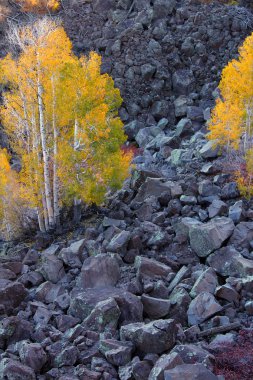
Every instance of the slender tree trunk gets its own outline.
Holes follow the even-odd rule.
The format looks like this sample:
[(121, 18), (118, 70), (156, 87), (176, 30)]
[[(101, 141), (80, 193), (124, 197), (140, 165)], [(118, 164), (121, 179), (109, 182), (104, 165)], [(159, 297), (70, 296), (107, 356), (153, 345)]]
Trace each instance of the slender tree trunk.
[(38, 222), (40, 231), (44, 233), (46, 232), (45, 222), (44, 221), (44, 217), (40, 208), (38, 206), (37, 210)]
[(37, 89), (38, 99), (39, 122), (40, 130), (41, 144), (42, 148), (44, 176), (45, 197), (47, 212), (48, 216), (49, 228), (55, 228), (54, 218), (54, 214), (52, 204), (52, 196), (50, 180), (49, 157), (47, 146), (46, 136), (46, 132), (44, 120), (44, 113), (42, 96), (43, 94), (43, 89), (38, 77)]
[[(8, 216), (6, 210), (6, 209), (7, 208), (3, 207), (4, 220), (5, 222), (4, 224), (5, 226), (7, 238), (9, 241), (11, 238), (11, 228), (10, 224), (8, 220)], [(4, 202), (6, 201), (4, 200), (3, 200)]]
[(41, 193), (42, 203), (44, 219), (45, 227), (46, 231), (49, 231), (50, 227), (49, 225), (49, 221), (47, 212), (47, 208), (45, 196), (43, 186), (41, 189)]
[[(73, 220), (74, 224), (78, 224), (80, 222), (81, 218), (81, 200), (75, 197), (74, 200), (74, 211)], [(79, 120), (75, 119), (74, 130), (74, 150), (76, 151), (78, 148), (78, 138), (79, 126), (78, 121)]]
[(46, 232), (48, 229), (47, 213), (43, 203), (43, 193), (41, 187), (41, 180), (40, 176), (38, 172), (38, 168), (40, 164), (40, 155), (39, 148), (40, 148), (38, 132), (36, 126), (36, 118), (34, 108), (32, 111), (31, 121), (32, 131), (32, 144), (33, 154), (34, 160), (36, 160), (34, 167), (35, 167), (34, 177), (36, 184), (35, 193), (36, 191), (37, 199), (37, 214), (39, 227), (41, 232)]
[(54, 218), (55, 224), (57, 228), (60, 228), (60, 220), (59, 199), (59, 184), (57, 172), (58, 167), (57, 166), (58, 144), (58, 134), (56, 124), (56, 102), (55, 95), (54, 78), (52, 78), (52, 87), (53, 107), (53, 111), (52, 120), (53, 124), (54, 146), (54, 150), (53, 171), (53, 196), (54, 214)]

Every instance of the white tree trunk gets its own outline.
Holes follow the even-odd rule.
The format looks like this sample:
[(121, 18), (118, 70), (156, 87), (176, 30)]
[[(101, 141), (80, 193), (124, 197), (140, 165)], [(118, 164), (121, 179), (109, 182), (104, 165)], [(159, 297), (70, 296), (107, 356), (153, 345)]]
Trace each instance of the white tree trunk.
[(58, 145), (58, 133), (56, 125), (56, 102), (55, 95), (54, 78), (52, 78), (52, 89), (53, 105), (53, 109), (52, 122), (53, 126), (54, 146), (54, 150), (53, 171), (53, 194), (54, 216), (55, 227), (60, 227), (60, 220), (59, 199), (59, 184), (57, 172), (58, 167), (57, 163)]
[[(81, 218), (81, 200), (75, 197), (74, 200), (74, 215), (73, 220), (75, 224), (79, 223)], [(78, 121), (79, 120), (75, 119), (74, 130), (74, 149), (75, 151), (78, 149), (79, 143), (78, 138), (79, 126)]]
[(44, 183), (45, 191), (45, 198), (48, 218), (49, 228), (55, 228), (54, 219), (54, 214), (52, 204), (52, 194), (50, 180), (49, 157), (47, 146), (46, 136), (46, 132), (44, 120), (43, 97), (42, 99), (43, 93), (43, 88), (38, 78), (37, 90), (38, 98), (39, 123), (40, 127), (40, 133), (42, 150), (43, 160)]
[(44, 233), (46, 232), (45, 222), (44, 221), (44, 217), (40, 208), (38, 206), (37, 210), (38, 222), (40, 231)]
[[(45, 202), (43, 202), (44, 196), (43, 191), (40, 185), (40, 180), (38, 171), (35, 168), (35, 180), (37, 185), (37, 189), (39, 189), (37, 196), (37, 214), (39, 227), (41, 232), (45, 232), (47, 231), (49, 227), (48, 228), (47, 212)], [(39, 142), (40, 140), (36, 126), (36, 118), (34, 108), (32, 110), (31, 120), (32, 132), (32, 147), (34, 155), (35, 158), (36, 156), (37, 162), (35, 163), (35, 167), (40, 165), (40, 144)]]

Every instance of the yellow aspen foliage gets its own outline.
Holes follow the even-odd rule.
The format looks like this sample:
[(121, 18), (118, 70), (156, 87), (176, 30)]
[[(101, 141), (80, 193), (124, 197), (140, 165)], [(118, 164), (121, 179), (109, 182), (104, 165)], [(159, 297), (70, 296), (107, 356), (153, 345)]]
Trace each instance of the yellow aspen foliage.
[(61, 207), (80, 200), (87, 203), (102, 203), (107, 192), (120, 187), (129, 174), (130, 163), (132, 158), (131, 154), (125, 154), (121, 148), (126, 140), (122, 123), (118, 115), (118, 109), (123, 101), (111, 77), (100, 72), (101, 57), (93, 52), (87, 57), (78, 58), (73, 54), (71, 43), (62, 26), (45, 17), (31, 25), (18, 29), (14, 34), (22, 53), (16, 58), (9, 55), (0, 61), (0, 81), (8, 85), (9, 90), (4, 93), (0, 114), (4, 127), (14, 150), (22, 160), (22, 169), (19, 176), (20, 195), (29, 207), (36, 209), (40, 228), (44, 232), (59, 225)]
[(216, 101), (216, 105), (212, 113), (212, 117), (211, 121), (209, 125), (210, 132), (208, 136), (209, 140), (215, 140), (216, 144), (227, 147), (231, 147), (235, 149), (239, 148), (241, 133), (242, 135), (241, 124), (243, 116), (243, 110), (235, 103), (231, 103), (219, 99)]
[(16, 0), (16, 3), (20, 5), (23, 12), (45, 13), (49, 11), (54, 12), (58, 10), (60, 6), (60, 1), (58, 0)]
[(212, 117), (209, 126), (209, 130), (208, 139), (216, 141), (216, 144), (229, 149), (238, 151), (238, 155), (245, 161), (246, 174), (237, 172), (236, 176), (238, 184), (241, 190), (243, 195), (252, 194), (252, 180), (251, 180), (253, 168), (252, 161), (253, 116), (253, 34), (250, 34), (239, 49), (239, 57), (229, 62), (222, 72), (222, 77), (219, 85), (220, 97), (216, 102), (216, 106), (212, 112)]
[(239, 169), (236, 173), (236, 179), (239, 191), (240, 191), (241, 195), (248, 199), (250, 199), (253, 195), (253, 148), (252, 148), (247, 151), (245, 159), (245, 167), (243, 167), (239, 172)]

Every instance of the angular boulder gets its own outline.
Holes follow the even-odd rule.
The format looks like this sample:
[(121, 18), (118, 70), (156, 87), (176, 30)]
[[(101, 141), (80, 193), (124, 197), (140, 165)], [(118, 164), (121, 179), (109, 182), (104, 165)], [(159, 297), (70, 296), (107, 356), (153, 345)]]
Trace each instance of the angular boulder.
[(141, 278), (141, 279), (145, 277), (155, 278), (157, 276), (164, 278), (166, 278), (169, 273), (171, 272), (171, 268), (168, 266), (155, 260), (140, 256), (135, 257), (135, 263), (134, 265), (137, 271), (137, 277)]
[(215, 375), (208, 369), (202, 364), (183, 364), (165, 372), (164, 376), (164, 380), (219, 380), (219, 378)]
[(90, 257), (85, 260), (82, 267), (80, 276), (78, 280), (79, 286), (84, 289), (91, 288), (100, 288), (114, 286), (116, 285), (120, 277), (120, 271), (118, 262), (116, 258), (108, 254), (101, 254), (94, 257)]
[(164, 317), (169, 314), (170, 307), (171, 305), (169, 300), (151, 297), (145, 294), (141, 295), (141, 299), (143, 306), (144, 313), (148, 315), (148, 317), (154, 319), (158, 319)]
[(116, 252), (120, 254), (125, 253), (127, 245), (131, 237), (131, 235), (129, 231), (121, 231), (111, 239), (111, 240), (107, 247), (107, 251), (110, 252)]
[(143, 201), (151, 196), (159, 197), (163, 192), (169, 192), (170, 194), (170, 187), (164, 182), (162, 182), (160, 178), (147, 178), (140, 188), (136, 197), (135, 196), (135, 201), (138, 202), (143, 202)]
[(180, 345), (176, 345), (171, 352), (171, 353), (175, 353), (179, 354), (185, 364), (193, 364), (198, 363), (203, 364), (207, 367), (211, 368), (215, 358), (214, 357), (210, 352), (197, 345), (193, 344), (182, 344)]
[(174, 352), (167, 355), (165, 354), (160, 357), (156, 362), (148, 378), (148, 380), (164, 380), (164, 372), (167, 370), (172, 369), (175, 367), (184, 363), (182, 359), (178, 353)]
[(0, 379), (17, 380), (36, 380), (36, 376), (34, 370), (31, 368), (18, 362), (18, 361), (7, 358), (4, 358), (0, 363)]
[(193, 90), (195, 82), (195, 79), (192, 71), (187, 69), (180, 69), (175, 72), (172, 77), (173, 89), (174, 93), (178, 95), (188, 95)]
[(155, 353), (159, 354), (165, 351), (170, 349), (174, 346), (176, 337), (177, 329), (175, 322), (171, 319), (165, 320), (158, 320), (151, 322), (147, 324), (141, 323), (137, 323), (129, 324), (120, 328), (120, 334), (121, 340), (126, 341), (131, 341), (139, 351), (146, 353)]
[(205, 292), (201, 292), (190, 304), (187, 312), (188, 320), (188, 324), (192, 326), (193, 325), (197, 325), (203, 322), (207, 319), (214, 315), (222, 309), (221, 305), (219, 304), (211, 293)]
[(120, 315), (120, 310), (114, 298), (109, 298), (105, 300), (97, 303), (97, 304), (90, 314), (83, 322), (83, 324), (87, 329), (98, 332), (103, 332), (107, 330), (116, 330), (118, 322)]
[(63, 266), (63, 262), (59, 259), (54, 254), (46, 253), (42, 254), (42, 264), (40, 270), (40, 271), (45, 279), (45, 280), (50, 281), (54, 283), (56, 283), (62, 279), (65, 275), (65, 271)]
[(201, 157), (205, 159), (215, 158), (218, 157), (220, 151), (220, 147), (215, 144), (215, 142), (211, 141), (209, 141), (201, 148), (200, 153)]
[(131, 361), (131, 357), (134, 350), (134, 345), (130, 342), (122, 342), (112, 339), (106, 339), (100, 341), (100, 345), (99, 349), (100, 351), (106, 358), (109, 363), (115, 366), (123, 366), (130, 362)]
[(86, 319), (92, 312), (93, 310), (99, 302), (107, 300), (109, 298), (115, 299), (120, 310), (120, 317), (119, 321), (121, 324), (142, 321), (143, 306), (139, 298), (133, 294), (123, 290), (115, 288), (104, 288), (102, 289), (99, 288), (95, 289), (87, 289), (86, 291), (80, 292), (72, 295), (71, 300), (70, 307), (67, 313), (82, 320)]
[(249, 249), (251, 249), (250, 242), (252, 242), (253, 240), (253, 222), (240, 222), (235, 228), (233, 234), (230, 239), (229, 243), (235, 247), (235, 248), (240, 250), (244, 248)]
[(59, 256), (61, 258), (65, 265), (69, 266), (71, 268), (81, 268), (82, 266), (82, 264), (78, 253), (73, 253), (73, 251), (69, 248), (64, 248), (60, 251)]
[(220, 248), (225, 241), (231, 236), (234, 230), (234, 224), (232, 219), (224, 217), (215, 218), (206, 224), (198, 225), (192, 225), (189, 232), (190, 242), (191, 247), (196, 254), (200, 257), (206, 257), (214, 251)]
[(7, 280), (1, 280), (0, 278), (0, 306), (2, 305), (7, 313), (11, 312), (13, 308), (15, 308), (19, 306), (21, 302), (25, 299), (28, 293), (24, 286), (19, 282), (11, 282)]
[(253, 261), (245, 258), (237, 251), (231, 246), (227, 246), (220, 249), (213, 253), (207, 259), (209, 266), (213, 268), (216, 272), (222, 276), (226, 277), (230, 276), (237, 277), (253, 276)]
[(46, 364), (47, 360), (47, 354), (39, 343), (32, 343), (24, 341), (23, 341), (20, 346), (19, 353), (20, 358), (22, 363), (31, 368), (37, 373), (39, 373), (42, 367)]
[(218, 281), (217, 276), (215, 272), (212, 268), (208, 268), (202, 273), (196, 281), (190, 293), (191, 297), (195, 297), (202, 292), (208, 292), (212, 294), (214, 294), (217, 284), (218, 286)]

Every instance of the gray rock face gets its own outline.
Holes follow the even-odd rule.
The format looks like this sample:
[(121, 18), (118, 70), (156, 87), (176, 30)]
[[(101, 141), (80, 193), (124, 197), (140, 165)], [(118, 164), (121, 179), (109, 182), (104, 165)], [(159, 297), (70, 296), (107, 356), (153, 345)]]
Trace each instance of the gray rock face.
[(177, 117), (181, 117), (186, 115), (187, 109), (187, 103), (188, 105), (187, 97), (184, 95), (180, 95), (174, 102), (175, 112), (175, 116)]
[(113, 9), (114, 9), (115, 5), (115, 0), (95, 0), (93, 3), (93, 8), (95, 12), (100, 14), (101, 13), (107, 12)]
[(46, 353), (40, 344), (36, 343), (23, 342), (19, 350), (19, 355), (22, 363), (27, 366), (31, 368), (36, 372), (34, 373), (39, 373), (41, 369), (47, 361), (47, 355)]
[(202, 364), (185, 364), (177, 366), (173, 369), (166, 371), (165, 370), (164, 380), (214, 380), (218, 380), (218, 377), (216, 376)]
[(240, 221), (243, 211), (243, 204), (242, 200), (236, 202), (231, 206), (229, 208), (229, 217), (235, 222), (233, 223), (238, 223)]
[(169, 314), (170, 307), (171, 305), (169, 300), (156, 298), (152, 297), (149, 296), (144, 294), (143, 296), (142, 294), (141, 300), (143, 304), (144, 309), (144, 313), (148, 315), (148, 317), (152, 318), (153, 319), (158, 319), (164, 317)]
[[(142, 128), (137, 134), (135, 138), (136, 142), (138, 143), (139, 147), (144, 147), (154, 138), (158, 135), (159, 135), (161, 131), (159, 127), (145, 127), (147, 128)], [(157, 110), (156, 112), (158, 112)]]
[(188, 321), (189, 325), (196, 325), (203, 322), (204, 321), (222, 309), (222, 308), (218, 302), (217, 302), (212, 294), (207, 292), (201, 292), (190, 304), (187, 313), (188, 317)]
[(158, 320), (149, 323), (145, 325), (144, 323), (137, 323), (129, 324), (125, 326), (121, 327), (120, 334), (121, 340), (126, 341), (124, 340), (133, 342), (137, 349), (143, 352), (148, 353), (162, 353), (167, 350), (171, 349), (175, 343), (175, 338), (177, 330), (174, 320), (170, 319), (166, 320)]
[(225, 241), (230, 237), (234, 230), (234, 225), (233, 221), (229, 218), (223, 217), (219, 217), (221, 218), (216, 218), (206, 224), (191, 226), (189, 233), (190, 239), (190, 243), (191, 247), (194, 251), (199, 257), (206, 257), (215, 250), (220, 248), (224, 241)]
[(253, 261), (246, 259), (237, 251), (231, 246), (227, 246), (218, 250), (214, 253), (208, 257), (207, 261), (210, 266), (219, 274), (226, 277), (229, 276), (240, 277), (249, 276), (253, 275)]
[(145, 182), (141, 187), (136, 197), (135, 196), (135, 201), (140, 202), (144, 202), (142, 201), (152, 196), (156, 196), (156, 197), (160, 196), (163, 192), (170, 192), (170, 188), (158, 178), (147, 178)]
[(169, 2), (165, 0), (155, 0), (154, 4), (153, 17), (155, 19), (163, 18), (165, 16), (170, 15), (173, 11), (173, 10), (176, 5), (176, 1), (174, 0), (170, 0)]
[(250, 249), (250, 242), (253, 241), (253, 222), (241, 222), (235, 227), (234, 232), (230, 239), (229, 243), (235, 247), (236, 249), (240, 250), (244, 248)]
[(19, 282), (15, 282), (13, 283), (7, 280), (0, 280), (0, 305), (2, 305), (6, 311), (8, 313), (12, 311), (12, 309), (18, 307), (23, 300), (24, 300), (28, 293), (24, 286)]
[(72, 243), (69, 247), (69, 248), (73, 254), (74, 255), (81, 255), (85, 246), (85, 239), (82, 239)]
[(230, 182), (226, 184), (225, 185), (222, 190), (221, 194), (221, 198), (226, 200), (233, 199), (239, 197), (240, 193), (238, 189), (237, 184), (236, 182)]
[(157, 276), (166, 278), (169, 273), (171, 272), (171, 268), (164, 264), (158, 262), (158, 261), (139, 256), (137, 256), (135, 260), (135, 267), (137, 270), (137, 276), (141, 278), (148, 277), (154, 278)]
[(92, 311), (90, 315), (84, 320), (83, 324), (90, 330), (98, 332), (103, 332), (107, 330), (116, 330), (118, 322), (120, 315), (120, 310), (117, 303), (114, 298), (109, 298), (105, 300), (98, 302), (95, 307)]
[(217, 288), (215, 292), (215, 297), (223, 299), (229, 302), (234, 302), (235, 305), (238, 305), (240, 297), (238, 292), (230, 285), (228, 283)]
[(202, 273), (196, 281), (190, 293), (190, 294), (193, 298), (197, 296), (199, 294), (203, 292), (208, 292), (212, 294), (214, 294), (216, 287), (218, 284), (218, 280), (215, 271), (211, 268), (209, 268)]
[[(209, 218), (215, 218), (213, 217), (219, 216), (226, 215), (227, 211), (228, 211), (228, 207), (227, 207), (226, 203), (220, 200), (214, 200), (210, 206), (208, 208)], [(234, 221), (233, 218), (232, 220)]]
[(76, 362), (78, 358), (78, 354), (79, 354), (77, 347), (73, 346), (68, 346), (59, 353), (55, 358), (55, 365), (60, 368), (60, 367), (69, 366), (73, 366)]
[(176, 127), (175, 136), (182, 138), (188, 137), (192, 135), (193, 133), (192, 127), (192, 123), (190, 119), (186, 118), (182, 118), (178, 123)]
[(179, 354), (185, 364), (192, 364), (199, 363), (204, 365), (209, 368), (212, 368), (214, 359), (215, 359), (213, 355), (208, 351), (204, 349), (197, 345), (191, 344), (183, 344), (181, 345), (177, 345), (173, 348), (172, 353), (176, 353)]
[(122, 342), (115, 340), (111, 339), (107, 339), (105, 340), (101, 340), (100, 343), (100, 347), (99, 347), (101, 354), (102, 352), (108, 361), (108, 362), (115, 366), (123, 366), (130, 362), (131, 360), (131, 356), (133, 352), (134, 348), (132, 343), (130, 342)]
[(170, 317), (174, 319), (177, 323), (181, 323), (184, 327), (187, 323), (187, 315), (186, 313), (188, 309), (189, 305), (191, 301), (191, 298), (186, 290), (182, 288), (178, 288), (176, 287), (171, 294), (169, 299), (170, 299), (171, 304)]
[(172, 369), (175, 367), (184, 363), (182, 359), (178, 353), (174, 352), (167, 355), (162, 355), (158, 360), (152, 370), (149, 376), (148, 380), (164, 380), (164, 372), (167, 370)]
[(187, 116), (190, 120), (195, 121), (202, 122), (204, 121), (204, 117), (203, 110), (201, 107), (193, 106), (189, 106), (187, 109)]
[(156, 66), (148, 63), (141, 66), (141, 74), (144, 80), (148, 80), (151, 79), (154, 74), (155, 74), (156, 70)]
[(6, 358), (1, 361), (0, 362), (0, 378), (2, 379), (15, 380), (13, 379), (26, 380), (36, 380), (35, 371), (34, 373), (33, 369), (25, 365), (24, 365), (17, 361)]
[(101, 289), (89, 289), (85, 291), (78, 294), (74, 294), (71, 300), (70, 307), (68, 311), (69, 314), (82, 320), (86, 318), (90, 315), (92, 311), (99, 302), (107, 300), (109, 298), (115, 299), (119, 307), (121, 312), (120, 319), (120, 323), (122, 323), (142, 321), (143, 306), (141, 302), (138, 297), (126, 291), (120, 289), (112, 288), (104, 288), (102, 292)]
[(120, 276), (119, 265), (115, 257), (113, 257), (108, 254), (102, 254), (95, 257), (91, 257), (85, 260), (83, 264), (80, 276), (78, 283), (83, 289), (92, 288), (100, 288), (114, 286), (116, 285), (118, 281)]
[(44, 253), (42, 256), (42, 265), (40, 270), (45, 279), (54, 283), (56, 283), (64, 277), (65, 273), (64, 267), (63, 266), (63, 262), (54, 255), (49, 253), (47, 254)]
[(214, 158), (218, 157), (220, 150), (221, 149), (217, 146), (214, 145), (216, 144), (212, 141), (209, 141), (201, 148), (200, 153), (202, 157), (202, 158), (207, 159)]
[(115, 252), (120, 253), (124, 252), (131, 237), (131, 235), (129, 231), (121, 231), (120, 233), (113, 237), (111, 241), (108, 245), (107, 248), (108, 252)]
[(180, 69), (174, 73), (172, 77), (173, 87), (175, 94), (180, 95), (188, 95), (193, 90), (194, 86), (195, 79), (193, 75), (192, 71), (185, 69)]
[(176, 235), (178, 241), (182, 241), (183, 242), (187, 240), (189, 236), (189, 232), (191, 228), (191, 226), (199, 225), (203, 225), (202, 224), (199, 220), (193, 218), (187, 217), (181, 218), (178, 222), (173, 225)]
[(78, 253), (73, 253), (73, 251), (69, 248), (64, 248), (60, 251), (59, 256), (61, 258), (65, 265), (66, 265), (72, 268), (81, 268), (82, 266), (82, 264)]

